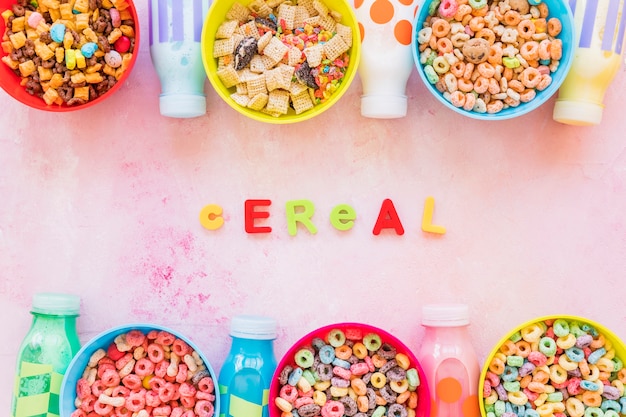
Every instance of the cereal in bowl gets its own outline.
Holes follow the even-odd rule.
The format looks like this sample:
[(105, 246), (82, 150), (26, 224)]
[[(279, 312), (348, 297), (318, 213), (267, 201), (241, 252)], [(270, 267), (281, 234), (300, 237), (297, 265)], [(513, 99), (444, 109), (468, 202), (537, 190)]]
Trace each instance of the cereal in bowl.
[(83, 374), (76, 384), (76, 409), (70, 417), (84, 417), (94, 415), (106, 417), (146, 417), (150, 416), (213, 417), (215, 410), (215, 382), (199, 354), (183, 340), (166, 331), (152, 330), (146, 334), (139, 330), (131, 330), (117, 336), (107, 349), (98, 349), (93, 353)]
[(557, 17), (551, 17), (548, 5), (540, 0), (434, 0), (429, 5), (429, 15), (417, 35), (420, 62), (427, 80), (454, 106), (471, 112), (495, 114), (506, 108), (519, 106), (534, 99), (538, 91), (544, 91), (552, 82), (552, 74), (557, 70), (563, 54), (563, 44), (560, 38), (562, 23)]
[(224, 22), (217, 28), (212, 57), (218, 60), (217, 75), (226, 88), (232, 88), (231, 98), (241, 106), (266, 113), (276, 117), (287, 114), (290, 109), (300, 114), (329, 99), (342, 82), (350, 60), (353, 33), (351, 27), (341, 24), (342, 14), (330, 9), (319, 0), (301, 0), (289, 2), (261, 0), (253, 0), (247, 7), (237, 2), (229, 9)]
[(343, 330), (336, 328), (329, 331), (325, 340), (318, 337), (314, 338), (309, 345), (303, 347), (296, 351), (294, 357), (294, 366), (286, 365), (280, 372), (279, 379), (280, 387), (278, 395), (273, 402), (282, 412), (305, 417), (325, 416), (323, 417), (346, 416), (362, 417), (369, 416), (379, 417), (386, 416), (414, 416), (419, 400), (417, 392), (420, 382), (418, 371), (412, 364), (408, 356), (397, 351), (396, 347), (389, 343), (384, 343), (376, 332), (369, 332), (364, 335), (359, 331)]
[(51, 0), (19, 0), (2, 14), (6, 27), (2, 45), (4, 55), (1, 60), (21, 78), (21, 85), (31, 94), (42, 98), (47, 105), (62, 105), (75, 106), (87, 103), (103, 95), (113, 87), (129, 67), (135, 47), (135, 25), (126, 0), (77, 0), (73, 1)]

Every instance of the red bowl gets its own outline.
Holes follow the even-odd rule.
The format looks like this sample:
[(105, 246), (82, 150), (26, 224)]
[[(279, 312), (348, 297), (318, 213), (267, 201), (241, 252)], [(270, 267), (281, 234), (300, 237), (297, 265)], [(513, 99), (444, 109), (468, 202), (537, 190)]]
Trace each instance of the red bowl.
[(339, 323), (329, 325), (310, 332), (299, 340), (287, 351), (278, 364), (270, 385), (269, 400), (269, 413), (270, 417), (281, 417), (281, 411), (275, 403), (275, 400), (279, 395), (281, 387), (280, 380), (281, 373), (286, 366), (296, 367), (295, 356), (300, 349), (312, 346), (312, 342), (315, 338), (319, 338), (328, 343), (328, 336), (331, 331), (335, 329), (341, 330), (346, 335), (348, 340), (352, 340), (355, 342), (361, 341), (366, 334), (371, 333), (379, 334), (382, 344), (388, 343), (395, 348), (397, 353), (401, 353), (407, 356), (410, 363), (408, 368), (415, 368), (418, 372), (420, 383), (416, 390), (418, 397), (418, 404), (416, 410), (416, 417), (430, 417), (430, 394), (425, 375), (417, 359), (407, 346), (394, 336), (383, 330), (366, 324), (356, 323)]
[[(22, 103), (32, 108), (40, 110), (55, 112), (64, 112), (82, 109), (90, 107), (105, 100), (121, 87), (127, 79), (133, 68), (138, 57), (140, 37), (140, 29), (139, 20), (135, 6), (132, 0), (126, 0), (129, 5), (129, 10), (135, 24), (134, 28), (135, 36), (134, 52), (128, 68), (114, 86), (104, 94), (84, 104), (80, 105), (69, 106), (64, 103), (60, 105), (47, 105), (42, 98), (29, 94), (24, 87), (20, 85), (22, 78), (15, 74), (12, 69), (4, 63), (0, 61), (0, 86), (11, 96)], [(18, 2), (15, 0), (0, 0), (0, 14), (12, 6)], [(4, 19), (0, 17), (0, 38), (4, 35), (6, 28)], [(8, 55), (0, 47), (0, 58)]]

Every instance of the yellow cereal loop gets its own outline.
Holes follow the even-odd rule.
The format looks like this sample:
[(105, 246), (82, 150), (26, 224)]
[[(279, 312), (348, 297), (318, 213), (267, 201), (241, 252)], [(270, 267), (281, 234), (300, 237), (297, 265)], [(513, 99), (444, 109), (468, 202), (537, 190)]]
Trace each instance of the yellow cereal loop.
[(553, 408), (552, 403), (546, 403), (537, 407), (536, 410), (539, 413), (540, 417), (548, 417), (552, 415), (553, 413)]
[(360, 342), (358, 342), (353, 345), (352, 350), (354, 355), (359, 359), (363, 359), (368, 355), (368, 351), (364, 344)]
[(550, 379), (555, 383), (560, 384), (566, 381), (567, 377), (567, 371), (557, 364), (553, 364), (555, 365), (550, 366)]
[(589, 368), (590, 373), (588, 375), (584, 376), (583, 375), (583, 379), (591, 381), (596, 381), (599, 379), (599, 375), (600, 371), (596, 365), (590, 363)]
[(567, 355), (563, 354), (559, 356), (558, 362), (561, 367), (567, 371), (571, 371), (578, 368), (578, 363), (576, 362), (571, 361)]
[(402, 369), (407, 370), (410, 366), (410, 360), (407, 355), (406, 355), (402, 353), (397, 353), (395, 357), (395, 358), (397, 365), (401, 367)]
[(548, 397), (548, 394), (544, 393), (541, 393), (535, 400), (533, 403), (534, 403), (536, 407), (539, 407), (543, 405), (546, 401)]
[(506, 340), (499, 350), (504, 354), (508, 356), (517, 354), (517, 346), (510, 340)]
[(609, 373), (613, 372), (615, 367), (615, 363), (610, 359), (606, 358), (606, 356), (604, 356), (598, 360), (595, 365), (597, 366), (600, 371)]
[(348, 388), (343, 388), (332, 386), (330, 388), (330, 393), (332, 397), (343, 397), (347, 395), (348, 395)]
[(565, 402), (565, 406), (568, 413), (570, 417), (582, 417), (585, 411), (584, 404), (578, 399), (574, 397), (569, 397)]
[(314, 403), (320, 406), (324, 406), (327, 400), (327, 396), (324, 392), (319, 390), (315, 390), (313, 394), (313, 399)]
[(521, 332), (522, 339), (530, 343), (539, 341), (543, 333), (543, 330), (539, 324), (535, 323), (530, 325), (523, 328)]
[(492, 390), (491, 394), (486, 398), (484, 400), (485, 404), (488, 405), (492, 405), (496, 403), (497, 400), (498, 402), (498, 396), (495, 390)]
[(618, 389), (620, 397), (622, 397), (624, 394), (624, 386), (623, 382), (618, 379), (616, 379), (611, 382), (611, 384), (612, 386)]
[(380, 388), (379, 389), (384, 387), (386, 383), (386, 377), (383, 373), (379, 372), (376, 372), (371, 375), (370, 383), (376, 388)]
[(556, 341), (556, 345), (560, 348), (564, 350), (568, 349), (572, 347), (576, 344), (576, 337), (572, 334), (570, 333), (565, 336), (561, 337), (558, 337)]
[(331, 383), (331, 381), (317, 381), (313, 386), (316, 390), (320, 391), (324, 391), (328, 389), (330, 387)]
[(407, 379), (404, 379), (400, 381), (391, 381), (389, 385), (391, 389), (395, 392), (399, 394), (401, 394), (407, 391), (409, 387), (409, 385)]
[(512, 392), (508, 392), (508, 399), (512, 404), (516, 405), (521, 406), (525, 405), (528, 401), (528, 397), (524, 393), (523, 391), (516, 391)]
[(301, 377), (297, 383), (297, 387), (303, 392), (308, 392), (312, 388), (310, 384), (306, 378), (302, 377)]
[(290, 412), (293, 408), (293, 406), (286, 400), (280, 397), (276, 397), (275, 399), (275, 403), (278, 408), (282, 411), (286, 412)]

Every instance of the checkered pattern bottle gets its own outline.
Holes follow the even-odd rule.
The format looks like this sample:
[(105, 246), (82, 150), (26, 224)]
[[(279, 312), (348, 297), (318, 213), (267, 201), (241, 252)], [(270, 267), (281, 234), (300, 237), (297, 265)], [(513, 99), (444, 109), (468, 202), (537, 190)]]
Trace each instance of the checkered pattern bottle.
[(18, 357), (11, 409), (11, 417), (59, 417), (59, 397), (63, 376), (71, 360), (81, 347), (76, 330), (76, 318), (79, 313), (80, 301), (79, 297), (67, 294), (39, 293), (33, 296), (31, 313), (33, 317), (32, 325), (21, 345)]

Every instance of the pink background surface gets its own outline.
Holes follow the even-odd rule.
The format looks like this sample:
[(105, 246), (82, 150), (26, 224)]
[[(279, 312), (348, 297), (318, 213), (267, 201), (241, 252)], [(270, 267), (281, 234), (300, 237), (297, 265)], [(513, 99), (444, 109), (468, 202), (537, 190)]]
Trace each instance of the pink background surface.
[[(626, 159), (624, 136), (626, 72), (623, 66), (606, 97), (603, 123), (596, 127), (572, 127), (552, 121), (554, 98), (534, 112), (514, 120), (486, 123), (456, 115), (429, 96), (414, 70), (408, 84), (409, 114), (404, 119), (378, 120), (360, 117), (361, 84), (358, 77), (336, 107), (315, 119), (295, 125), (276, 126), (245, 119), (221, 101), (207, 81), (207, 115), (196, 119), (171, 119), (160, 116), (158, 106), (159, 85), (146, 42), (141, 44), (137, 66), (126, 84), (109, 101), (89, 109), (60, 115), (28, 109), (0, 90), (0, 299), (3, 335), (0, 410), (8, 410), (18, 347), (31, 322), (29, 311), (32, 294), (44, 290), (76, 293), (83, 299), (78, 325), (83, 342), (108, 328), (131, 322), (152, 322), (170, 326), (188, 335), (202, 349), (218, 372), (230, 345), (228, 329), (231, 316), (242, 313), (269, 315), (278, 319), (277, 357), (309, 330), (340, 321), (364, 321), (395, 334), (416, 352), (421, 344), (421, 305), (438, 302), (464, 302), (470, 304), (473, 343), (482, 360), (504, 334), (525, 321), (547, 314), (574, 314), (600, 322), (623, 338), (626, 334), (623, 275), (626, 268)], [(296, 236), (288, 235), (284, 206), (288, 200), (308, 199), (314, 203), (317, 235), (300, 228)], [(270, 198), (270, 234), (251, 235), (244, 232), (243, 206), (246, 199)], [(403, 237), (390, 232), (371, 234), (382, 202), (392, 198), (405, 229)], [(335, 204), (350, 204), (358, 215), (354, 229), (342, 233), (331, 227), (328, 215)], [(200, 209), (211, 202), (224, 207), (226, 223), (219, 231), (203, 230), (198, 220)], [(436, 199), (434, 222), (448, 228), (444, 236), (423, 233), (420, 228), (424, 202), (429, 195)], [(147, 5), (137, 1), (141, 28), (147, 33)]]

